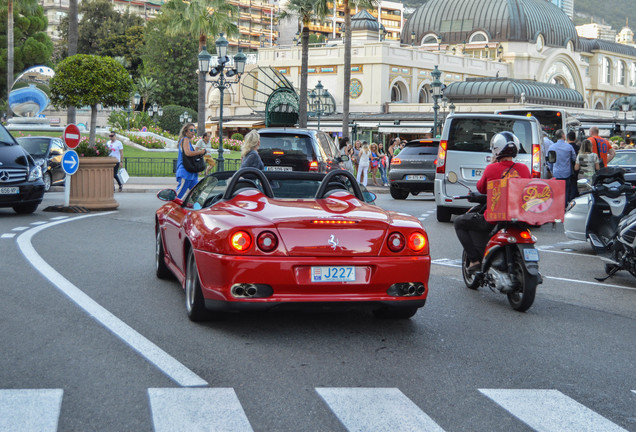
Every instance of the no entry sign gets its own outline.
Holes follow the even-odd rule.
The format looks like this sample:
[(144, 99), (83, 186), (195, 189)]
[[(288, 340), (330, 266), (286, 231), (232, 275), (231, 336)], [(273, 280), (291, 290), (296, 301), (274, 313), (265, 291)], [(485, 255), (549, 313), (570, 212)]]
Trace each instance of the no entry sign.
[(78, 147), (80, 140), (80, 132), (78, 127), (74, 124), (68, 124), (64, 131), (63, 136), (64, 141), (68, 147), (72, 149)]

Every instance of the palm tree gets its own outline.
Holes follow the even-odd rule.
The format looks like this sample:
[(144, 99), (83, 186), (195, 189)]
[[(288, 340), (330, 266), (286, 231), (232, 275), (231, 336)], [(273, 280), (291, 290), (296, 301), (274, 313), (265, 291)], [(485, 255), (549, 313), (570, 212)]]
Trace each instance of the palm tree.
[(158, 82), (153, 78), (144, 77), (140, 77), (136, 83), (136, 87), (142, 99), (142, 111), (145, 111), (145, 107), (147, 102), (153, 97), (158, 88)]
[[(206, 47), (208, 35), (216, 35), (223, 32), (229, 37), (239, 36), (238, 26), (234, 22), (234, 17), (238, 12), (238, 7), (229, 4), (226, 0), (192, 0), (188, 3), (181, 0), (172, 0), (161, 8), (162, 12), (166, 14), (171, 23), (168, 29), (170, 35), (176, 35), (185, 33), (197, 37), (199, 41), (199, 51)], [(198, 73), (198, 130), (202, 133), (205, 129), (205, 73)]]
[(299, 21), (302, 23), (301, 44), (302, 53), (301, 58), (301, 73), (300, 84), (299, 107), (299, 126), (303, 128), (307, 126), (307, 96), (309, 33), (309, 25), (313, 19), (321, 20), (327, 15), (328, 11), (327, 0), (290, 0), (286, 5), (285, 9), (280, 12), (279, 19), (283, 19), (293, 15), (298, 16)]
[[(77, 54), (77, 49), (79, 36), (78, 23), (78, 0), (69, 0), (69, 8), (68, 23), (69, 27), (68, 32), (68, 55), (69, 57)], [(76, 123), (76, 108), (71, 106), (67, 107), (67, 124)]]

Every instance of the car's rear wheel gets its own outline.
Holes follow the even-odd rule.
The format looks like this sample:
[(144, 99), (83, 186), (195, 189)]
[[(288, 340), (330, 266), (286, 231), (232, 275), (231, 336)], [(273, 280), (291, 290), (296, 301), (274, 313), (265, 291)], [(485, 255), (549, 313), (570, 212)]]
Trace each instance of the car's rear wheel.
[(48, 172), (43, 174), (44, 189), (46, 193), (47, 192), (50, 190), (52, 183), (52, 181), (50, 173), (48, 173)]
[(189, 319), (194, 322), (202, 321), (206, 319), (208, 314), (205, 308), (204, 299), (202, 294), (200, 280), (198, 274), (194, 251), (190, 249), (187, 259), (185, 288), (186, 308)]
[(373, 313), (376, 318), (387, 319), (408, 319), (414, 316), (419, 308), (415, 307), (396, 307), (384, 306), (380, 308), (373, 310)]
[(34, 212), (37, 208), (39, 204), (40, 203), (34, 203), (32, 204), (21, 204), (13, 206), (13, 209), (16, 213), (21, 214), (30, 214)]
[(409, 192), (392, 186), (391, 188), (390, 186), (390, 193), (391, 195), (394, 199), (403, 200), (407, 198), (409, 194)]
[(171, 272), (165, 263), (165, 254), (162, 239), (161, 233), (159, 229), (157, 229), (156, 236), (156, 249), (155, 258), (156, 276), (161, 279), (166, 279), (172, 276)]
[(440, 222), (450, 222), (452, 214), (452, 212), (449, 208), (441, 206), (437, 206), (437, 210), (436, 212), (437, 216), (437, 220)]

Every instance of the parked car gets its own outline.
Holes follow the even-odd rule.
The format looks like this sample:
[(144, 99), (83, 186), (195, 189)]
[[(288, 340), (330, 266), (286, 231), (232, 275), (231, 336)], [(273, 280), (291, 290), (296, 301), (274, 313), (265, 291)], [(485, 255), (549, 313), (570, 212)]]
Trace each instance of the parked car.
[(339, 164), (345, 161), (340, 155), (338, 148), (329, 135), (323, 131), (318, 130), (294, 128), (266, 128), (258, 130), (260, 137), (260, 147), (258, 152), (265, 166), (265, 171), (304, 171), (327, 172), (334, 169), (344, 168)]
[(467, 189), (459, 183), (451, 183), (446, 179), (449, 173), (455, 173), (457, 178), (474, 190), (485, 168), (491, 161), (490, 139), (497, 133), (504, 131), (512, 131), (521, 141), (521, 148), (517, 157), (514, 161), (527, 164), (533, 178), (545, 178), (547, 174), (541, 124), (534, 117), (494, 114), (470, 113), (472, 114), (453, 114), (448, 116), (443, 128), (438, 152), (434, 191), (437, 208), (437, 221), (449, 222), (452, 214), (461, 214), (474, 205), (465, 199), (455, 199), (454, 196), (466, 195)]
[(426, 303), (431, 260), (427, 235), (419, 220), (413, 216), (386, 210), (369, 203), (352, 173), (337, 169), (321, 177), (319, 173), (291, 172), (265, 172), (252, 168), (242, 168), (227, 179), (227, 173), (213, 173), (201, 180), (183, 200), (177, 198), (174, 190), (167, 189), (159, 192), (158, 197), (166, 202), (155, 214), (155, 261), (157, 278), (174, 276), (185, 291), (187, 314), (192, 321), (199, 321), (229, 310), (258, 310), (279, 307), (318, 305), (350, 305), (367, 306), (379, 317), (407, 319)]
[(16, 139), (21, 146), (32, 156), (35, 161), (42, 169), (42, 176), (46, 192), (49, 191), (52, 185), (64, 182), (65, 177), (65, 173), (62, 166), (62, 157), (67, 148), (65, 144), (60, 138), (44, 136), (31, 136), (27, 137), (20, 137)]
[(6, 128), (0, 124), (0, 207), (12, 207), (16, 213), (24, 214), (33, 213), (41, 202), (44, 194), (44, 184), (42, 180), (42, 172), (40, 167), (28, 152), (21, 147)]
[(433, 192), (436, 169), (436, 161), (440, 139), (429, 138), (409, 141), (396, 157), (392, 159), (388, 175), (389, 179), (391, 196), (395, 199), (406, 199), (410, 193), (416, 195), (421, 192)]
[(617, 166), (623, 168), (625, 171), (625, 180), (636, 186), (636, 149), (622, 149), (616, 151), (616, 156), (608, 163), (608, 167), (613, 166)]

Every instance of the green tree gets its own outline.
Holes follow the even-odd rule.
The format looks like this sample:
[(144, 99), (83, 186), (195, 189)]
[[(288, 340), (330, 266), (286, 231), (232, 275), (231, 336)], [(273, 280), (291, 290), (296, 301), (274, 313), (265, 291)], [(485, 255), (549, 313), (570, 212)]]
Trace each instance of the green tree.
[[(208, 35), (216, 35), (221, 32), (226, 33), (228, 37), (239, 36), (238, 28), (234, 21), (238, 11), (236, 6), (231, 5), (225, 0), (192, 0), (187, 3), (180, 0), (172, 0), (162, 7), (162, 12), (166, 14), (171, 22), (167, 30), (170, 35), (188, 34), (198, 39), (198, 48), (200, 52), (206, 46)], [(205, 130), (205, 71), (198, 74), (198, 102), (197, 106), (198, 116), (198, 130)]]
[(308, 65), (309, 43), (309, 26), (313, 20), (322, 20), (329, 12), (327, 4), (327, 0), (290, 0), (286, 5), (279, 15), (280, 20), (295, 14), (302, 23), (301, 46), (301, 73), (300, 84), (299, 107), (299, 126), (303, 128), (307, 126), (307, 113)]
[(87, 105), (91, 107), (90, 135), (89, 140), (90, 146), (94, 145), (97, 114), (97, 105), (108, 106), (127, 106), (133, 86), (132, 80), (123, 66), (110, 57), (102, 57), (91, 55), (78, 54), (67, 58), (60, 62), (55, 69), (55, 75), (50, 81), (52, 103), (56, 106), (66, 107), (71, 106), (79, 107)]
[(142, 111), (145, 111), (146, 104), (153, 98), (155, 94), (158, 89), (158, 83), (155, 79), (146, 77), (140, 77), (136, 82), (136, 88), (139, 93), (141, 97), (142, 105)]
[(109, 36), (100, 43), (99, 55), (103, 56), (120, 57), (124, 59), (124, 65), (130, 74), (134, 79), (140, 75), (143, 68), (142, 56), (144, 40), (144, 30), (143, 26), (133, 26), (126, 29), (123, 34), (114, 34)]
[(16, 72), (20, 73), (25, 69), (35, 65), (49, 65), (53, 47), (51, 40), (45, 32), (48, 22), (43, 12), (43, 8), (37, 4), (37, 0), (26, 0), (15, 3), (11, 0), (0, 1), (0, 60), (0, 75), (6, 75), (6, 81), (0, 84), (0, 98), (6, 98), (15, 78)]
[(191, 38), (186, 38), (182, 36), (170, 36), (166, 34), (166, 29), (169, 23), (167, 17), (160, 15), (148, 23), (145, 28), (144, 39), (144, 44), (142, 48), (143, 70), (143, 75), (155, 79), (158, 83), (157, 102), (165, 107), (172, 104), (188, 107), (192, 111), (197, 110), (197, 85), (195, 78), (197, 51), (197, 41)]

